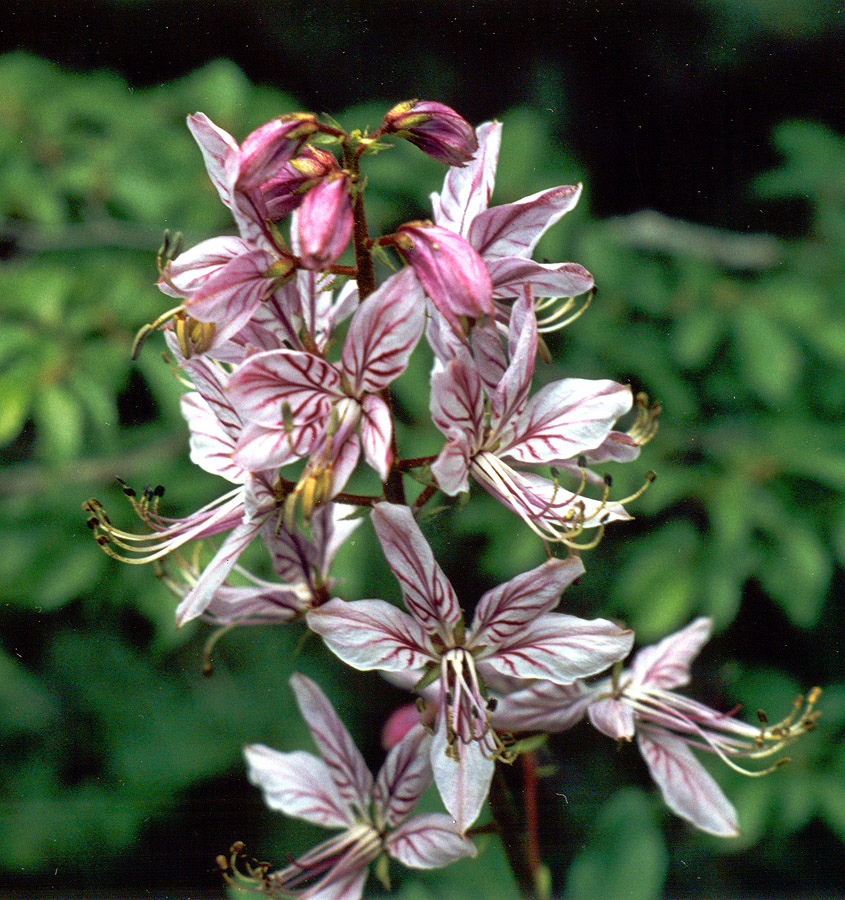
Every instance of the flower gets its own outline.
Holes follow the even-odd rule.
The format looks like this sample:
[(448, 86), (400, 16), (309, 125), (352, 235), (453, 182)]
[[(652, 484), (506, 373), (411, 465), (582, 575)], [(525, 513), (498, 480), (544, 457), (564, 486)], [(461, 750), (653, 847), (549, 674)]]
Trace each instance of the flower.
[(462, 166), (470, 160), (479, 147), (475, 133), (469, 123), (447, 105), (433, 101), (408, 100), (398, 104), (386, 114), (377, 133), (394, 134), (411, 142), (433, 158), (450, 166)]
[[(487, 122), (477, 129), (478, 151), (466, 167), (449, 169), (441, 193), (431, 195), (435, 224), (463, 236), (485, 262), (490, 276), (494, 300), (522, 295), (528, 285), (536, 298), (568, 298), (563, 305), (538, 300), (538, 305), (547, 312), (540, 324), (541, 330), (561, 328), (573, 318), (564, 318), (573, 305), (568, 299), (593, 289), (594, 281), (589, 272), (576, 263), (537, 263), (530, 258), (544, 232), (577, 204), (581, 191), (581, 186), (560, 186), (539, 192), (513, 203), (488, 208), (494, 184), (502, 127), (499, 122)], [(502, 307), (499, 314), (507, 315)]]
[(467, 490), (469, 476), (520, 517), (544, 540), (571, 544), (584, 528), (600, 526), (607, 520), (629, 518), (622, 506), (580, 496), (541, 476), (521, 469), (525, 466), (553, 465), (571, 469), (578, 456), (603, 453), (606, 444), (617, 448), (617, 458), (634, 458), (640, 449), (636, 441), (612, 430), (616, 419), (632, 408), (631, 388), (606, 380), (563, 379), (550, 384), (528, 398), (538, 345), (537, 324), (529, 291), (513, 305), (510, 320), (509, 345), (510, 363), (497, 379), (497, 366), (475, 361), (462, 347), (448, 364), (436, 371), (432, 379), (431, 410), (434, 423), (448, 440), (431, 469), (439, 487), (450, 496)]
[(630, 741), (636, 737), (639, 750), (669, 809), (702, 830), (724, 838), (740, 834), (735, 810), (713, 778), (691, 752), (691, 748), (713, 752), (731, 767), (746, 774), (762, 775), (776, 767), (750, 773), (733, 760), (764, 758), (773, 755), (807, 731), (813, 730), (818, 713), (813, 710), (821, 690), (811, 690), (805, 705), (801, 697), (785, 720), (770, 726), (763, 716), (757, 727), (737, 720), (732, 714), (719, 712), (672, 690), (688, 683), (690, 664), (710, 636), (712, 620), (702, 617), (656, 644), (642, 649), (633, 657), (631, 667), (589, 686), (579, 682), (564, 688), (540, 681), (501, 699), (496, 713), (501, 726), (517, 730), (561, 731), (574, 725), (586, 713), (595, 728), (616, 740)]
[(417, 801), (432, 781), (428, 749), (431, 738), (420, 724), (390, 751), (375, 781), (328, 699), (314, 682), (298, 673), (289, 680), (299, 706), (321, 756), (302, 751), (283, 753), (258, 744), (244, 748), (250, 781), (261, 789), (268, 807), (319, 825), (344, 829), (336, 836), (326, 840), (282, 869), (267, 875), (263, 887), (272, 896), (345, 900), (359, 900), (370, 864), (385, 853), (412, 868), (438, 868), (476, 853), (473, 843), (459, 834), (449, 816), (442, 814), (423, 814), (407, 819)]
[(389, 565), (400, 584), (407, 613), (382, 600), (343, 601), (335, 598), (307, 615), (307, 623), (340, 659), (359, 670), (379, 670), (389, 673), (415, 673), (418, 690), (436, 683), (440, 700), (430, 753), (435, 780), (445, 805), (463, 832), (475, 821), (489, 789), (495, 760), (505, 750), (490, 725), (490, 713), (483, 687), (484, 679), (541, 678), (564, 684), (604, 669), (628, 653), (633, 635), (604, 620), (587, 621), (553, 612), (563, 590), (585, 571), (578, 558), (554, 559), (483, 594), (476, 608), (472, 626), (466, 629), (457, 597), (407, 507), (382, 502), (373, 509), (372, 520)]

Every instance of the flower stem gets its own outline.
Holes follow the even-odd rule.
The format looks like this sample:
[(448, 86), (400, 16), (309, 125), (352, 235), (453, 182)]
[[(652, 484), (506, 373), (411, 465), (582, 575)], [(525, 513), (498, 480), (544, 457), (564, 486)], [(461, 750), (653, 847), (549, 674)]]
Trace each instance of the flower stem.
[(501, 768), (497, 765), (488, 798), (489, 807), (498, 827), (498, 832), (509, 864), (522, 896), (526, 900), (539, 900), (534, 874), (529, 858), (529, 846), (524, 823), (518, 812), (514, 799), (505, 781)]

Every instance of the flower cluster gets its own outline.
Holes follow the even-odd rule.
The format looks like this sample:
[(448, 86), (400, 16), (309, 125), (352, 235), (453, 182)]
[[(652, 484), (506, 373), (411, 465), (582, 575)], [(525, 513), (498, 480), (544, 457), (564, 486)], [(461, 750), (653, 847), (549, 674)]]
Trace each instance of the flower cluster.
[[(280, 117), (256, 129), (241, 144), (200, 113), (187, 120), (221, 200), (231, 212), (239, 234), (212, 238), (185, 252), (169, 235), (159, 256), (159, 288), (177, 303), (138, 337), (161, 328), (186, 391), (182, 398), (192, 461), (234, 487), (185, 519), (168, 518), (161, 510), (162, 490), (124, 491), (149, 531), (139, 534), (116, 528), (96, 500), (88, 501), (89, 523), (104, 551), (126, 562), (152, 562), (178, 597), (177, 623), (201, 618), (218, 626), (301, 622), (349, 667), (375, 672), (418, 695), (413, 717), (391, 731), (392, 747), (375, 781), (323, 692), (305, 676), (294, 676), (292, 687), (321, 755), (246, 747), (249, 774), (272, 808), (342, 832), (278, 871), (266, 866), (239, 868), (240, 848), (223, 865), (229, 877), (255, 884), (272, 896), (359, 898), (370, 862), (384, 880), (387, 856), (413, 867), (436, 867), (475, 853), (470, 833), (488, 796), (497, 762), (512, 762), (521, 750), (520, 734), (567, 729), (586, 714), (597, 729), (620, 741), (635, 738), (670, 808), (704, 830), (724, 835), (737, 833), (734, 809), (688, 748), (711, 750), (727, 761), (773, 753), (813, 725), (813, 707), (776, 726), (750, 727), (675, 693), (710, 629), (705, 619), (635, 656), (631, 669), (620, 669), (635, 640), (630, 631), (606, 619), (584, 620), (556, 610), (564, 590), (584, 573), (580, 552), (597, 544), (607, 523), (629, 520), (626, 506), (643, 491), (618, 499), (592, 465), (633, 461), (655, 430), (659, 408), (616, 381), (566, 378), (531, 391), (538, 359), (547, 353), (543, 334), (572, 322), (592, 297), (593, 277), (577, 263), (538, 263), (531, 258), (541, 235), (577, 203), (580, 186), (559, 186), (498, 207), (490, 205), (502, 128), (494, 121), (474, 130), (455, 112), (439, 103), (413, 100), (393, 107), (373, 133), (348, 132), (307, 112)], [(543, 541), (548, 561), (482, 594), (470, 622), (417, 522), (421, 511), (439, 491), (448, 498), (470, 493), (474, 481)], [(405, 222), (389, 235), (368, 234), (362, 161), (405, 139), (449, 167), (441, 193), (432, 197), (432, 220)], [(338, 596), (329, 570), (337, 549), (368, 516), (402, 593), (404, 610), (380, 598), (349, 600)], [(430, 385), (432, 452), (426, 458), (404, 458), (396, 438), (391, 388), (422, 341), (434, 356)], [(257, 538), (265, 546), (276, 580), (255, 576), (237, 563), (244, 549)], [(433, 781), (447, 813), (410, 816), (417, 800)], [(205, 566), (186, 545), (217, 537), (220, 544)], [(348, 491), (352, 479), (379, 487), (365, 494)], [(395, 260), (379, 284), (376, 262)], [(628, 430), (616, 425), (637, 404)]]

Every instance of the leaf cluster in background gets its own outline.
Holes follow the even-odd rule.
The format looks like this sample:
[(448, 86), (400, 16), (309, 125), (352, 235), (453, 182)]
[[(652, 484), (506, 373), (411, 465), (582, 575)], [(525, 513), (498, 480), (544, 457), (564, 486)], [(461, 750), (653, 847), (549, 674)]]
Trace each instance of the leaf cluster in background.
[[(11, 762), (0, 777), (0, 833), (7, 876), (51, 886), (78, 883), (96, 853), (100, 882), (216, 883), (208, 862), (239, 837), (263, 856), (282, 860), (308, 844), (309, 834), (263, 810), (243, 779), (240, 747), (248, 739), (297, 750), (306, 744), (285, 681), (295, 667), (325, 684), (370, 758), (377, 756), (380, 724), (402, 695), (374, 690), (370, 676), (348, 676), (298, 629), (243, 629), (220, 642), (214, 678), (200, 678), (205, 625), (175, 631), (172, 600), (148, 567), (127, 567), (104, 558), (89, 536), (79, 504), (95, 493), (115, 520), (137, 529), (113, 478), (165, 484), (167, 511), (181, 515), (213, 498), (222, 486), (187, 463), (187, 432), (178, 412), (179, 385), (152, 337), (135, 364), (128, 359), (134, 332), (168, 307), (155, 285), (154, 255), (164, 227), (183, 231), (188, 245), (231, 228), (183, 122), (198, 108), (240, 139), (264, 120), (298, 107), (290, 97), (253, 86), (229, 63), (215, 63), (173, 84), (134, 93), (115, 75), (70, 76), (30, 56), (0, 59), (0, 228), (2, 235), (0, 362), (0, 563), (4, 624), (0, 648), (0, 731)], [(637, 522), (612, 529), (587, 559), (587, 576), (563, 600), (574, 614), (613, 614), (634, 626), (642, 643), (653, 641), (700, 613), (713, 616), (721, 633), (703, 653), (694, 684), (696, 694), (728, 709), (739, 700), (778, 719), (798, 690), (837, 680), (843, 614), (831, 597), (845, 560), (845, 380), (845, 280), (845, 140), (811, 122), (788, 122), (773, 137), (784, 163), (748, 186), (775, 217), (782, 203), (806, 205), (807, 233), (794, 240), (717, 231), (647, 213), (596, 222), (585, 203), (546, 236), (537, 256), (581, 262), (595, 274), (600, 292), (589, 311), (551, 344), (555, 362), (542, 377), (610, 377), (629, 381), (665, 406), (661, 431), (638, 463), (615, 472), (614, 495), (634, 490), (650, 467), (659, 478), (633, 509)], [(764, 779), (744, 780), (715, 765), (714, 773), (737, 804), (745, 831), (739, 841), (721, 843), (696, 835), (664, 813), (635, 756), (581, 730), (551, 741), (549, 818), (542, 835), (555, 886), (572, 898), (612, 897), (635, 876), (641, 900), (659, 896), (666, 880), (677, 894), (765, 889), (767, 869), (783, 885), (829, 890), (830, 868), (811, 859), (845, 838), (844, 684), (828, 689), (821, 732), (796, 746), (793, 764)], [(471, 502), (425, 525), (447, 572), (469, 599), (543, 558), (537, 540), (485, 495), (474, 493)], [(503, 114), (504, 139), (495, 199), (501, 203), (562, 182), (590, 181), (589, 172), (555, 149), (542, 114), (517, 108)], [(367, 196), (373, 233), (428, 212), (428, 192), (439, 187), (443, 169), (403, 145), (376, 159)], [(401, 898), (506, 897), (509, 887), (496, 842), (487, 842), (479, 865), (460, 864), (424, 882), (403, 876)], [(372, 534), (363, 527), (336, 565), (348, 597), (397, 596)], [(437, 434), (410, 424), (426, 416), (428, 361), (421, 353), (395, 391), (406, 455), (437, 452)], [(388, 102), (339, 112), (346, 126), (376, 125)], [(137, 860), (159, 854), (154, 876)], [(362, 684), (370, 705), (359, 707)]]

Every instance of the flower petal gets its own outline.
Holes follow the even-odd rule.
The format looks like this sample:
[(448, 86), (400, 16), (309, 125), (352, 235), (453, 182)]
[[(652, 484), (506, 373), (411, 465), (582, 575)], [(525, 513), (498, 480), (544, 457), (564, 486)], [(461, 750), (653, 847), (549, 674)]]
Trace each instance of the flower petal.
[(391, 570), (399, 582), (402, 589), (405, 605), (424, 629), (429, 633), (453, 627), (463, 616), (452, 586), (437, 563), (427, 542), (408, 507), (387, 503), (379, 503), (374, 507), (371, 518)]
[(710, 637), (713, 622), (710, 618), (700, 617), (681, 630), (665, 638), (657, 644), (643, 648), (635, 655), (631, 669), (631, 674), (636, 683), (666, 689), (670, 689), (687, 684), (690, 678), (689, 669), (690, 664)]
[(356, 806), (361, 813), (367, 814), (373, 789), (373, 778), (360, 753), (327, 697), (314, 681), (296, 672), (289, 681), (300, 710), (316, 743), (323, 760), (326, 764), (339, 794), (347, 804)]
[(474, 647), (486, 646), (490, 652), (504, 644), (508, 644), (527, 624), (556, 606), (563, 591), (586, 571), (579, 557), (571, 556), (566, 559), (552, 559), (527, 573), (523, 573), (483, 595), (479, 602), (474, 615), (470, 645)]
[(443, 814), (432, 813), (417, 816), (397, 828), (386, 840), (387, 852), (406, 866), (413, 868), (433, 868), (442, 867), (463, 857), (475, 857), (477, 852), (473, 842), (459, 833), (451, 817)]
[(359, 397), (363, 392), (375, 393), (387, 386), (404, 371), (413, 350), (422, 334), (425, 322), (425, 307), (424, 294), (418, 280), (410, 269), (406, 268), (392, 276), (360, 305), (353, 316), (343, 348), (342, 364), (351, 381), (354, 394)]
[(319, 758), (310, 753), (300, 751), (285, 753), (257, 744), (244, 747), (250, 782), (261, 789), (268, 807), (313, 823), (329, 827), (344, 827), (354, 824), (354, 815), (348, 804), (339, 793), (327, 765)]
[(574, 297), (592, 289), (595, 284), (593, 276), (583, 267), (575, 263), (542, 263), (516, 256), (508, 256), (500, 259), (486, 260), (493, 285), (493, 295), (496, 299), (520, 295), (525, 286), (530, 286), (535, 297)]
[(488, 794), (494, 771), (495, 763), (491, 755), (486, 754), (480, 741), (474, 740), (464, 743), (459, 740), (454, 744), (458, 758), (448, 755), (449, 743), (447, 733), (445, 708), (440, 706), (431, 747), (431, 760), (434, 778), (444, 805), (453, 818), (460, 833), (464, 833), (476, 820)]
[(432, 782), (433, 777), (430, 760), (430, 735), (420, 723), (417, 714), (417, 723), (389, 753), (378, 775), (373, 793), (374, 808), (378, 817), (388, 826), (394, 826), (408, 816), (419, 798)]
[(478, 148), (472, 160), (464, 167), (452, 167), (446, 175), (441, 195), (432, 194), (431, 198), (434, 211), (434, 219), (437, 224), (450, 229), (466, 237), (472, 222), (479, 213), (487, 209), (493, 189), (501, 138), (502, 125), (498, 122), (487, 122), (476, 129)]
[(526, 679), (539, 678), (561, 684), (570, 684), (576, 680), (597, 674), (625, 657), (630, 652), (634, 634), (604, 619), (587, 620), (557, 613), (548, 613), (526, 624), (478, 664), (482, 667), (490, 666), (503, 675)]
[(601, 445), (611, 430), (617, 418), (631, 408), (633, 401), (630, 387), (606, 380), (565, 379), (545, 386), (530, 399), (514, 428), (515, 433), (510, 443), (499, 451), (501, 456), (524, 463), (547, 464), (568, 460)]
[(362, 416), (360, 425), (361, 441), (366, 461), (378, 474), (382, 482), (387, 481), (393, 457), (391, 445), (392, 427), (392, 414), (380, 396), (369, 394), (362, 399)]
[(188, 392), (179, 399), (182, 414), (188, 424), (190, 432), (190, 458), (192, 462), (211, 474), (218, 475), (235, 484), (243, 484), (249, 479), (249, 472), (233, 461), (232, 457), (235, 447), (235, 442), (229, 433), (225, 430), (207, 402), (196, 392)]
[(239, 146), (232, 136), (217, 126), (204, 114), (199, 112), (188, 117), (187, 122), (188, 127), (201, 150), (208, 174), (223, 203), (231, 209), (231, 196), (234, 181), (226, 175), (226, 160), (239, 155)]
[(468, 239), (486, 261), (508, 256), (530, 257), (536, 245), (543, 233), (576, 205), (581, 193), (581, 185), (575, 186), (561, 186), (539, 192), (513, 203), (497, 206), (479, 213), (470, 225)]
[(701, 830), (720, 837), (733, 837), (739, 834), (736, 811), (713, 778), (693, 755), (688, 745), (682, 740), (672, 735), (652, 729), (642, 729), (637, 737), (640, 750), (654, 780), (660, 789), (667, 806), (678, 815), (686, 819)]
[(322, 636), (328, 647), (343, 661), (359, 670), (382, 669), (396, 671), (421, 668), (433, 658), (426, 633), (413, 617), (382, 600), (365, 600), (350, 602), (335, 599), (308, 613), (307, 620), (309, 627)]
[(592, 725), (602, 733), (616, 740), (632, 740), (635, 732), (634, 717), (633, 711), (627, 703), (610, 698), (606, 698), (592, 703), (588, 709), (588, 716)]
[(431, 384), (430, 409), (434, 423), (445, 436), (452, 437), (457, 433), (464, 433), (471, 441), (480, 439), (483, 432), (484, 414), (484, 398), (481, 381), (477, 370), (468, 353), (463, 352), (432, 376)]
[(499, 697), (492, 719), (492, 724), (497, 730), (514, 732), (525, 731), (537, 731), (555, 733), (568, 730), (583, 718), (590, 703), (592, 694), (584, 689), (582, 682), (577, 681), (570, 685), (562, 685), (537, 680), (525, 688)]

